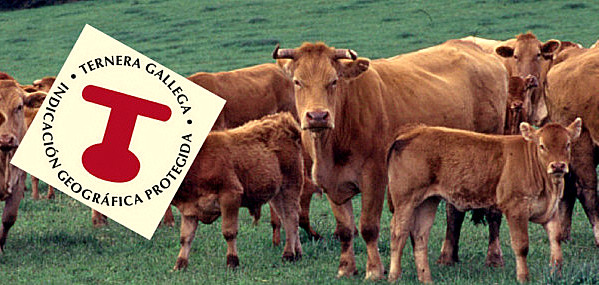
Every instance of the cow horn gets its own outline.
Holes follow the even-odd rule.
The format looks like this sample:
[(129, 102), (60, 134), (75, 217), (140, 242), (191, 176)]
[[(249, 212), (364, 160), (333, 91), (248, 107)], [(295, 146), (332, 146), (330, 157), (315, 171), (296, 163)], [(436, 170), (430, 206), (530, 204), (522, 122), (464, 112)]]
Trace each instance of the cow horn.
[(293, 49), (280, 49), (280, 46), (281, 45), (277, 44), (272, 54), (273, 59), (293, 59), (295, 54), (295, 50)]
[(356, 52), (350, 49), (336, 49), (335, 52), (334, 58), (335, 60), (340, 59), (349, 59), (356, 60), (358, 56)]

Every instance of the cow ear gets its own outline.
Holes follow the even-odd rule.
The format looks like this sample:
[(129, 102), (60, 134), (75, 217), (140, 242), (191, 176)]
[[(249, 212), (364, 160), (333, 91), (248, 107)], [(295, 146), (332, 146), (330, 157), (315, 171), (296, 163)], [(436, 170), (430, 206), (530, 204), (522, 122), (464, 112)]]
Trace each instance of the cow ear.
[(582, 119), (579, 117), (578, 117), (567, 127), (569, 128), (567, 128), (573, 142), (575, 140), (580, 136), (582, 128)]
[(509, 58), (511, 58), (512, 57), (514, 53), (514, 49), (512, 47), (506, 46), (500, 46), (496, 48), (495, 52), (502, 57)]
[(338, 70), (338, 75), (343, 78), (349, 79), (350, 78), (354, 78), (358, 76), (364, 72), (369, 69), (370, 60), (366, 58), (358, 58), (355, 60), (338, 60), (340, 67)]
[(522, 122), (520, 125), (520, 131), (523, 137), (526, 141), (532, 141), (536, 143), (537, 141), (537, 136), (534, 129), (533, 129), (531, 125), (525, 122)]
[(24, 99), (24, 105), (29, 108), (40, 108), (44, 100), (47, 95), (47, 93), (42, 91), (36, 91), (38, 92), (28, 94)]
[(277, 59), (276, 62), (277, 66), (290, 78), (293, 78), (293, 60), (291, 59)]
[(541, 48), (541, 52), (544, 58), (547, 59), (551, 59), (553, 58), (553, 54), (559, 49), (561, 45), (561, 41), (551, 39), (553, 40), (549, 40), (542, 45)]

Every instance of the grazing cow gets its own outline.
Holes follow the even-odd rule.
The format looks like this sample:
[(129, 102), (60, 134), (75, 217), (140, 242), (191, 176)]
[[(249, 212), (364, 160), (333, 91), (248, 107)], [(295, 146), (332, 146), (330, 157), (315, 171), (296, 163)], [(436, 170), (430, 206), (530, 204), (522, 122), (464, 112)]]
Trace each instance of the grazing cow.
[(351, 198), (361, 192), (362, 208), (360, 219), (360, 231), (366, 243), (368, 255), (366, 270), (366, 279), (378, 279), (383, 277), (383, 267), (381, 263), (377, 244), (387, 176), (385, 160), (387, 150), (399, 127), (407, 123), (419, 122), (491, 133), (502, 133), (505, 116), (505, 106), (507, 94), (507, 73), (499, 59), (484, 52), (474, 44), (453, 39), (441, 45), (388, 59), (370, 60), (366, 58), (358, 58), (354, 51), (329, 47), (322, 43), (305, 43), (297, 49), (275, 49), (273, 56), (295, 84), (295, 100), (302, 130), (302, 142), (314, 162), (311, 176), (326, 193), (338, 225), (338, 234), (341, 244), (341, 252), (338, 276), (348, 276), (357, 273), (353, 247), (354, 231), (354, 219)]
[[(281, 112), (290, 112), (295, 116), (295, 104), (293, 92), (293, 83), (275, 64), (269, 63), (230, 71), (213, 73), (199, 72), (188, 77), (188, 79), (228, 101), (227, 102), (213, 127), (213, 130), (223, 130), (237, 127), (249, 121), (258, 119), (266, 115)], [(314, 193), (321, 193), (319, 189), (310, 178), (309, 171), (311, 164), (308, 154), (304, 153), (304, 164), (306, 168), (305, 178), (303, 191), (300, 197), (301, 210), (300, 215), (300, 225), (312, 239), (320, 239), (321, 237), (310, 225), (309, 213), (311, 198)], [(271, 224), (273, 228), (273, 244), (280, 245), (280, 233), (281, 223), (271, 207)], [(252, 214), (257, 221), (260, 215), (260, 208)]]
[(427, 253), (429, 235), (440, 200), (444, 199), (462, 210), (478, 208), (489, 208), (500, 211), (505, 215), (509, 228), (512, 248), (516, 257), (517, 281), (524, 282), (529, 279), (526, 258), (528, 251), (528, 221), (543, 224), (549, 237), (551, 252), (551, 264), (559, 269), (563, 259), (559, 240), (560, 226), (557, 212), (559, 201), (564, 189), (564, 175), (569, 171), (570, 145), (580, 134), (583, 121), (579, 118), (566, 128), (558, 124), (549, 124), (536, 131), (527, 123), (520, 124), (521, 135), (508, 136), (488, 135), (439, 127), (411, 126), (401, 131), (389, 151), (388, 158), (389, 192), (395, 208), (391, 223), (391, 262), (389, 280), (394, 281), (400, 276), (402, 252), (409, 235), (411, 236), (418, 279), (422, 282), (432, 282)]
[(191, 246), (199, 220), (208, 225), (222, 215), (222, 232), (227, 244), (227, 265), (234, 268), (239, 265), (236, 244), (236, 239), (238, 228), (238, 212), (240, 207), (247, 207), (251, 211), (268, 202), (282, 219), (286, 234), (286, 243), (283, 254), (283, 259), (292, 261), (301, 258), (302, 251), (298, 233), (299, 215), (299, 197), (303, 183), (303, 161), (301, 152), (300, 131), (297, 121), (289, 112), (266, 116), (260, 120), (251, 121), (238, 128), (222, 131), (214, 131), (209, 134), (172, 202), (181, 211), (181, 248), (174, 269), (178, 270), (187, 266)]
[(570, 236), (572, 210), (577, 197), (580, 201), (589, 221), (593, 228), (595, 243), (599, 247), (599, 207), (597, 197), (597, 179), (596, 168), (599, 163), (599, 108), (599, 98), (598, 94), (599, 86), (599, 68), (599, 49), (593, 48), (571, 57), (553, 67), (549, 72), (547, 78), (547, 88), (546, 93), (549, 117), (552, 122), (563, 123), (576, 117), (581, 117), (584, 121), (581, 137), (573, 146), (571, 168), (571, 182), (566, 184), (566, 191), (560, 209), (560, 216), (563, 226), (562, 240), (568, 240)]
[(532, 90), (538, 86), (538, 81), (536, 77), (530, 75), (525, 78), (515, 76), (510, 78), (509, 82), (506, 115), (506, 120), (504, 134), (511, 135), (519, 134), (519, 126), (521, 122), (528, 122), (529, 113), (531, 109), (530, 99)]
[(0, 166), (0, 180), (3, 182), (0, 185), (0, 201), (5, 201), (5, 205), (2, 216), (2, 224), (0, 227), (0, 253), (3, 251), (9, 231), (16, 221), (19, 204), (24, 195), (25, 181), (26, 176), (25, 172), (9, 163), (13, 155), (24, 135), (26, 130), (25, 118), (24, 113), (27, 108), (39, 108), (46, 94), (38, 94), (30, 96), (25, 96), (25, 92), (19, 87), (16, 81), (9, 79), (7, 80), (0, 80), (0, 157), (1, 162)]

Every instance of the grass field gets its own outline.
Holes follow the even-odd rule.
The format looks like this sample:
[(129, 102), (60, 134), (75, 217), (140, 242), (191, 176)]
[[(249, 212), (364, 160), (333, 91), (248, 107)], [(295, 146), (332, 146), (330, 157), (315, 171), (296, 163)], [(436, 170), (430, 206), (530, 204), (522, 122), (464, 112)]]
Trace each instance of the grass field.
[[(221, 71), (272, 61), (269, 55), (277, 42), (286, 48), (298, 47), (303, 41), (323, 41), (336, 47), (354, 49), (362, 56), (372, 58), (387, 57), (441, 43), (448, 39), (472, 35), (496, 39), (506, 39), (530, 30), (543, 40), (553, 38), (577, 42), (587, 46), (597, 41), (599, 2), (512, 0), (484, 1), (381, 1), (365, 0), (343, 1), (218, 1), (175, 0), (171, 1), (144, 0), (132, 1), (107, 0), (103, 1), (87, 1), (28, 10), (0, 12), (0, 68), (25, 84), (43, 76), (57, 74), (84, 25), (88, 23), (181, 74), (188, 75), (198, 71)], [(56, 200), (33, 201), (28, 191), (20, 208), (18, 221), (10, 233), (5, 252), (0, 258), (0, 284), (25, 283), (31, 284), (124, 283), (151, 284), (157, 283), (242, 284), (290, 284), (323, 283), (348, 284), (361, 283), (365, 272), (366, 250), (363, 240), (358, 237), (355, 247), (359, 276), (348, 279), (335, 280), (340, 244), (332, 238), (334, 219), (325, 198), (315, 198), (312, 205), (312, 223), (326, 241), (310, 241), (302, 231), (304, 258), (295, 264), (282, 263), (282, 247), (272, 247), (270, 240), (271, 231), (267, 211), (258, 226), (253, 227), (246, 210), (242, 210), (238, 240), (241, 268), (232, 272), (225, 268), (225, 243), (220, 232), (220, 220), (211, 225), (200, 225), (192, 249), (188, 271), (171, 272), (179, 249), (179, 228), (160, 228), (149, 241), (114, 222), (102, 229), (92, 228), (89, 208), (58, 192)], [(487, 228), (465, 223), (461, 243), (461, 263), (453, 267), (440, 267), (435, 264), (444, 235), (445, 221), (444, 208), (440, 207), (431, 235), (429, 254), (433, 279), (439, 284), (510, 284), (515, 282), (515, 262), (505, 221), (501, 232), (502, 246), (506, 263), (505, 268), (488, 268), (484, 266), (487, 238)], [(539, 225), (530, 225), (529, 263), (533, 283), (572, 284), (599, 284), (599, 250), (593, 244), (591, 228), (579, 204), (574, 214), (572, 241), (564, 246), (565, 263), (561, 279), (549, 275), (549, 247), (545, 233)], [(381, 222), (380, 250), (386, 269), (389, 264), (389, 211), (385, 208)], [(417, 283), (411, 248), (404, 253), (402, 283)], [(359, 196), (353, 202), (359, 217)]]

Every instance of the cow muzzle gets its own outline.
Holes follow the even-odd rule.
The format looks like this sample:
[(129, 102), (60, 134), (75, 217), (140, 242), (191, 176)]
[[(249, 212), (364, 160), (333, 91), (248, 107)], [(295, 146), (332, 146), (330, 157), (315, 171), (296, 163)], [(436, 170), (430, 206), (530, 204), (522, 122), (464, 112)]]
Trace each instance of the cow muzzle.
[(551, 162), (549, 165), (547, 170), (548, 174), (558, 178), (562, 178), (563, 176), (569, 172), (568, 164), (562, 161), (558, 162)]
[(333, 129), (333, 125), (329, 111), (323, 110), (314, 111), (306, 112), (305, 119), (305, 123), (302, 129), (317, 132), (329, 129)]
[(0, 135), (0, 150), (4, 152), (8, 152), (13, 150), (18, 147), (19, 144), (17, 138), (12, 134), (4, 134)]

